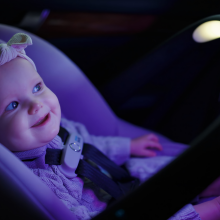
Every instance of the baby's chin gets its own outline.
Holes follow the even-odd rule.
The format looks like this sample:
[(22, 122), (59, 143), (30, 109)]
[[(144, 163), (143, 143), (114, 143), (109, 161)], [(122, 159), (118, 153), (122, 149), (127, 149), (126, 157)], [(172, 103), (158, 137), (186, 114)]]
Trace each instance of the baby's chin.
[(41, 147), (45, 145), (47, 144), (45, 144), (43, 145), (38, 145), (32, 146), (34, 145), (28, 146), (20, 146), (22, 147), (18, 146), (15, 146), (11, 147), (11, 145), (8, 149), (12, 152), (20, 152), (27, 151)]
[(5, 148), (9, 148), (8, 149), (13, 152), (18, 152), (27, 151), (38, 148), (42, 147), (50, 143), (56, 136), (56, 134), (54, 137), (48, 140), (39, 142), (40, 141), (32, 143), (31, 143), (27, 145), (25, 145), (21, 143), (20, 143), (16, 145), (7, 145), (10, 146)]
[(44, 140), (42, 136), (41, 139), (42, 137), (41, 142), (43, 145), (43, 146), (49, 143), (58, 135), (59, 131), (59, 127), (58, 127), (55, 129), (51, 130), (49, 134), (47, 134), (47, 135)]
[(59, 126), (56, 126), (56, 128), (50, 129), (50, 131), (46, 133), (45, 132), (38, 135), (31, 133), (26, 134), (23, 136), (13, 137), (15, 138), (10, 137), (10, 140), (5, 139), (4, 137), (3, 141), (4, 140), (2, 143), (0, 139), (0, 141), (3, 145), (11, 151), (14, 152), (22, 151), (26, 151), (41, 147), (42, 147), (48, 144), (56, 137), (59, 132)]

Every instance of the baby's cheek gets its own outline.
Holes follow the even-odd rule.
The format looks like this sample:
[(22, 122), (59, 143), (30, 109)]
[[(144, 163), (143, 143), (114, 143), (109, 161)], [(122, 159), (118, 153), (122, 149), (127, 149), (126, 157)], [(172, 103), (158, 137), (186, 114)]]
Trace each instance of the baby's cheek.
[(53, 94), (50, 99), (50, 105), (52, 112), (53, 112), (59, 117), (61, 117), (61, 110), (58, 98), (57, 97), (55, 94)]
[(5, 135), (4, 132), (0, 127), (0, 143), (4, 145), (4, 142), (3, 144), (5, 137), (4, 139)]
[(15, 131), (13, 127), (10, 126), (10, 124), (8, 124), (3, 128), (5, 129), (1, 130), (0, 141), (4, 146), (8, 148), (8, 149), (13, 151), (15, 147), (17, 141), (14, 140), (19, 139), (17, 136), (19, 135), (15, 132)]
[(5, 145), (7, 140), (9, 139), (10, 140), (10, 138), (9, 138), (11, 133), (10, 125), (10, 121), (4, 120), (0, 122), (0, 142), (4, 145)]
[(7, 135), (9, 134), (12, 138), (12, 140), (17, 141), (21, 140), (23, 135), (27, 132), (28, 128), (29, 127), (27, 123), (28, 123), (27, 119), (24, 118), (20, 115), (15, 115), (15, 117), (12, 117), (8, 124), (6, 128)]
[(28, 122), (28, 121), (27, 117), (25, 117), (21, 114), (15, 114), (14, 117), (11, 118), (9, 124), (9, 130), (14, 134), (19, 134), (23, 132), (29, 127)]

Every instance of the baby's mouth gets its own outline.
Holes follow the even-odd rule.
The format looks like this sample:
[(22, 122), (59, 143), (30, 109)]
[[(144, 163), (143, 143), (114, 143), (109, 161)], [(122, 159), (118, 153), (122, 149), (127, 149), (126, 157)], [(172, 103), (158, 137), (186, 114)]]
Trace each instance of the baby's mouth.
[(49, 113), (47, 115), (35, 124), (31, 127), (35, 127), (42, 124), (46, 121), (47, 121)]

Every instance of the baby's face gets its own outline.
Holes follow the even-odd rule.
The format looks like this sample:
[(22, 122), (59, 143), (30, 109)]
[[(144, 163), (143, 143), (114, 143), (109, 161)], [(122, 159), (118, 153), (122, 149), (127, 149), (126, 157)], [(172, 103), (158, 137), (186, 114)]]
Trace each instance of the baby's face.
[[(50, 142), (59, 132), (61, 113), (59, 102), (55, 94), (47, 88), (42, 79), (29, 62), (22, 58), (16, 58), (0, 67), (0, 143), (12, 151), (23, 151), (32, 149), (43, 146)], [(40, 123), (36, 123), (39, 121), (40, 119)]]

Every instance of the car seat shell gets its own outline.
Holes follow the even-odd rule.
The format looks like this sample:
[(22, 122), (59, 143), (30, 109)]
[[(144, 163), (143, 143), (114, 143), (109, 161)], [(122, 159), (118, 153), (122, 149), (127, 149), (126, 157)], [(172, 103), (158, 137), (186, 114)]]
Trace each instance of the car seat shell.
[[(0, 39), (6, 42), (16, 33), (27, 33), (32, 39), (33, 45), (26, 48), (27, 55), (35, 62), (38, 72), (43, 79), (48, 88), (52, 90), (57, 96), (61, 106), (62, 116), (68, 119), (80, 122), (85, 124), (90, 133), (95, 135), (110, 136), (123, 136), (133, 138), (151, 132), (151, 131), (133, 125), (118, 118), (111, 109), (96, 89), (78, 67), (64, 54), (52, 45), (44, 40), (35, 35), (21, 29), (1, 24), (0, 25)], [(0, 185), (1, 203), (1, 213), (9, 219), (11, 212), (12, 204), (15, 208), (18, 218), (20, 214), (23, 219), (55, 219), (59, 220), (64, 219), (74, 220), (75, 216), (65, 206), (53, 193), (50, 189), (46, 186), (14, 155), (2, 145), (0, 143), (0, 175), (1, 181)], [(160, 141), (169, 142), (170, 140), (159, 134)], [(25, 218), (22, 213), (26, 216)]]

